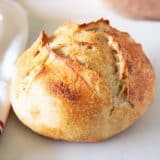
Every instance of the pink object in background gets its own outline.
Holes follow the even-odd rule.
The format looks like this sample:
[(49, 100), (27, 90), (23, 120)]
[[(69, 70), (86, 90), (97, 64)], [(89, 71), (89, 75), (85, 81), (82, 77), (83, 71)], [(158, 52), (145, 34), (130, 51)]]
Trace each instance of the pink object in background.
[(0, 119), (0, 133), (1, 135), (2, 131), (4, 125), (2, 121)]
[(4, 126), (7, 119), (10, 108), (9, 97), (9, 87), (8, 83), (4, 82), (5, 81), (0, 81), (0, 133), (1, 135)]
[(158, 0), (104, 0), (105, 3), (114, 10), (118, 13), (125, 16), (138, 19), (158, 20), (160, 20), (160, 1)]

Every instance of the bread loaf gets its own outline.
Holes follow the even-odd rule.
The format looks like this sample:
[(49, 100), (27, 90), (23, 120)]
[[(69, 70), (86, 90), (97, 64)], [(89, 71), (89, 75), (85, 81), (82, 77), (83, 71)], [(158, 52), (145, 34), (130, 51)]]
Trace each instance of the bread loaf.
[(17, 62), (11, 86), (11, 101), (14, 112), (21, 121), (32, 130), (42, 135), (56, 139), (60, 139), (70, 141), (87, 141), (92, 142), (106, 139), (119, 133), (134, 123), (145, 112), (152, 100), (155, 89), (155, 75), (153, 69), (140, 44), (137, 44), (127, 33), (119, 31), (111, 26), (107, 20), (100, 19), (98, 21), (80, 25), (76, 24), (66, 24), (58, 28), (52, 36), (48, 36), (45, 32), (42, 32), (39, 37), (28, 50), (23, 53)]

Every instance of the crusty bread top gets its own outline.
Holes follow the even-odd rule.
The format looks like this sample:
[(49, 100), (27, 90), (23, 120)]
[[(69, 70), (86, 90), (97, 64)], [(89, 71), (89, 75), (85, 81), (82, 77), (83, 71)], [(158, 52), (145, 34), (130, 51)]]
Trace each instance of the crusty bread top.
[[(100, 19), (100, 20), (91, 23), (78, 25), (76, 24), (66, 24), (56, 30), (53, 36), (49, 37), (43, 32), (31, 48), (26, 51), (19, 59), (17, 63), (17, 72), (15, 77), (17, 78), (17, 93), (20, 93), (20, 90), (28, 90), (34, 81), (43, 81), (45, 90), (46, 90), (47, 94), (55, 96), (61, 99), (65, 103), (80, 106), (88, 105), (92, 107), (93, 105), (105, 106), (107, 105), (110, 112), (107, 114), (111, 114), (115, 107), (123, 103), (127, 103), (128, 106), (134, 108), (139, 114), (143, 114), (152, 99), (155, 88), (155, 75), (151, 65), (144, 53), (140, 44), (137, 44), (127, 33), (118, 31), (110, 26), (107, 20)], [(90, 112), (94, 112), (94, 108), (92, 111), (89, 107)], [(86, 115), (88, 113), (84, 110)]]

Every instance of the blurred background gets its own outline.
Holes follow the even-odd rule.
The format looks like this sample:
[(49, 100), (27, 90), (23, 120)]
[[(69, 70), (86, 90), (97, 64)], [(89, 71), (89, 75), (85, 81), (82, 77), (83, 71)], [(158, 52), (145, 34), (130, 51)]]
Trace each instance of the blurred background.
[(28, 44), (32, 43), (32, 42), (38, 35), (42, 29), (43, 29), (50, 33), (54, 32), (55, 29), (60, 25), (66, 22), (73, 22), (82, 23), (98, 19), (102, 17), (107, 19), (109, 18), (111, 13), (105, 11), (107, 10), (104, 1), (100, 0), (84, 0), (86, 1), (78, 0), (45, 0), (41, 1), (37, 0), (17, 0), (26, 10), (28, 14), (29, 24), (29, 31), (30, 31)]
[[(157, 42), (151, 41), (146, 41), (146, 37), (143, 35), (146, 35), (146, 29), (148, 34), (152, 34), (152, 31), (160, 26), (157, 21), (143, 21), (146, 20), (152, 20), (155, 18), (152, 14), (157, 8), (155, 10), (155, 6), (159, 6), (155, 4), (160, 4), (157, 0), (143, 0), (139, 1), (135, 0), (123, 0), (119, 1), (115, 0), (84, 0), (86, 1), (78, 0), (42, 0), (44, 1), (36, 0), (14, 0), (21, 4), (25, 8), (28, 15), (29, 27), (29, 41), (28, 39), (27, 47), (37, 38), (39, 34), (42, 29), (46, 31), (50, 34), (53, 33), (56, 28), (60, 25), (66, 22), (71, 22), (82, 23), (99, 19), (100, 18), (109, 19), (112, 25), (122, 30), (129, 32), (137, 41), (142, 42), (145, 40), (148, 45), (144, 46), (147, 50), (151, 49), (147, 46)], [(121, 9), (117, 9), (117, 4), (123, 11), (130, 10), (135, 16), (119, 11)], [(137, 14), (141, 12), (139, 11), (143, 11), (138, 17)], [(145, 28), (143, 27), (146, 23)], [(121, 15), (125, 15), (124, 17)], [(159, 25), (153, 25), (158, 24)], [(143, 17), (142, 15), (143, 12)]]

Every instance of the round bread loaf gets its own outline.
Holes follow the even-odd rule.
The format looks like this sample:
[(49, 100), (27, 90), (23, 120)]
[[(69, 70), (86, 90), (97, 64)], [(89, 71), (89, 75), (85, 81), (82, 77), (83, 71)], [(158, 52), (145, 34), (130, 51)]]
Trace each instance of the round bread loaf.
[(128, 17), (130, 17), (138, 19), (145, 19), (156, 20), (160, 20), (160, 1), (158, 0), (104, 0), (106, 4), (112, 8), (119, 13)]
[(69, 141), (87, 141), (92, 142), (102, 140), (110, 137), (122, 131), (134, 123), (145, 112), (153, 97), (155, 89), (155, 75), (151, 65), (144, 53), (140, 44), (137, 44), (127, 33), (118, 31), (110, 26), (107, 20), (100, 19), (100, 20), (86, 24), (66, 24), (58, 28), (52, 36), (48, 36), (43, 31), (40, 36), (28, 50), (24, 52), (17, 62), (11, 85), (11, 101), (14, 111), (19, 119), (28, 127), (39, 134), (56, 139), (61, 139)]

